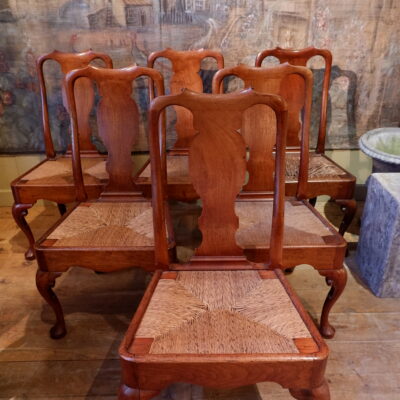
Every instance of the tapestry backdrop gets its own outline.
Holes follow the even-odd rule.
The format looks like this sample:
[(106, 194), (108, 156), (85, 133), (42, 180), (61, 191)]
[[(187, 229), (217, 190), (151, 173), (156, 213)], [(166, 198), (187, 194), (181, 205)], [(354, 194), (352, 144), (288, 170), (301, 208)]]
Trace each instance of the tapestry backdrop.
[[(0, 151), (6, 153), (43, 151), (38, 85), (35, 69), (35, 57), (55, 49), (72, 52), (80, 52), (89, 49), (108, 53), (113, 59), (115, 67), (123, 67), (135, 63), (145, 66), (147, 56), (153, 51), (171, 47), (178, 50), (205, 48), (223, 51), (226, 67), (239, 63), (253, 64), (256, 54), (261, 50), (278, 46), (296, 48), (312, 46), (329, 49), (333, 52), (334, 64), (330, 94), (327, 147), (341, 149), (357, 148), (357, 138), (367, 130), (382, 126), (399, 126), (400, 48), (400, 2), (395, 0), (152, 0), (0, 0)], [(68, 130), (68, 116), (63, 108), (59, 86), (60, 71), (52, 64), (46, 68), (52, 129), (57, 148), (62, 151), (66, 145), (66, 139), (60, 139)], [(321, 60), (316, 59), (311, 65), (315, 73), (315, 87), (314, 104), (318, 103), (318, 89), (322, 80)], [(143, 113), (140, 139), (136, 150), (146, 150), (145, 117)], [(167, 77), (171, 68), (165, 61), (159, 66)], [(146, 96), (140, 96), (142, 109), (146, 107)], [(315, 141), (317, 121), (313, 125), (313, 136)], [(215, 66), (206, 64), (204, 70), (212, 70)], [(213, 75), (205, 72), (204, 77), (209, 78)]]

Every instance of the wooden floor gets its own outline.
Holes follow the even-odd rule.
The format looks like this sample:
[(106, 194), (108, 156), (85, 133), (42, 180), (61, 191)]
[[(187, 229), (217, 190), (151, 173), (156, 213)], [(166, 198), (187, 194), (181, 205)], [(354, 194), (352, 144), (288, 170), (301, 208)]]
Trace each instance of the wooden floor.
[[(58, 280), (56, 290), (65, 309), (68, 334), (63, 340), (54, 341), (47, 335), (53, 315), (36, 290), (34, 281), (36, 262), (25, 261), (23, 255), (26, 241), (13, 222), (9, 208), (0, 208), (0, 399), (115, 399), (120, 377), (118, 346), (145, 288), (148, 277), (138, 269), (103, 275), (75, 268), (71, 270)], [(337, 336), (328, 342), (331, 352), (327, 373), (333, 400), (400, 400), (400, 299), (377, 299), (350, 274), (348, 286), (331, 314), (331, 320), (337, 328)], [(292, 399), (287, 392), (276, 384), (264, 383), (231, 391), (217, 391), (185, 384), (176, 384), (167, 389), (157, 400), (170, 400), (243, 400)], [(311, 315), (317, 319), (327, 289), (323, 278), (307, 266), (300, 266), (289, 278)], [(58, 217), (56, 208), (35, 206), (28, 218), (37, 237), (47, 229)], [(175, 215), (180, 235), (186, 238), (193, 226), (192, 217), (182, 217), (178, 207)], [(318, 207), (324, 211), (332, 222), (337, 223), (340, 214), (333, 203), (318, 203)], [(357, 220), (346, 239), (357, 242)], [(184, 257), (190, 251), (182, 247), (180, 254)], [(352, 266), (352, 253), (346, 262)], [(189, 239), (195, 241), (198, 235), (194, 234)]]

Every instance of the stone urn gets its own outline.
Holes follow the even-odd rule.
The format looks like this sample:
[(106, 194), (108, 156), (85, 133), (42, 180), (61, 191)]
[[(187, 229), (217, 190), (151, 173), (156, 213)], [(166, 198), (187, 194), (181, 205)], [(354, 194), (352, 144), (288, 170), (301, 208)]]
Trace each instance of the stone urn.
[(386, 128), (380, 128), (369, 131), (360, 137), (359, 142), (359, 146), (362, 151), (373, 159), (373, 173), (378, 172), (400, 172), (400, 128), (392, 127), (388, 127)]

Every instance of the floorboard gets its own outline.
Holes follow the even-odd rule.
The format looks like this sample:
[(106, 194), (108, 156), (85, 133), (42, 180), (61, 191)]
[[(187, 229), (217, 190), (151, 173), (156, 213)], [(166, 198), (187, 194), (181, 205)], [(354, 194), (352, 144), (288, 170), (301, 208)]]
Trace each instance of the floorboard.
[[(134, 269), (108, 274), (98, 274), (74, 267), (57, 280), (56, 290), (65, 311), (68, 335), (61, 340), (53, 341), (48, 337), (48, 331), (54, 315), (36, 291), (35, 283), (36, 261), (25, 261), (23, 254), (26, 244), (25, 238), (15, 225), (9, 208), (2, 207), (0, 214), (0, 399), (87, 400), (109, 400), (115, 398), (120, 378), (118, 346), (143, 293), (148, 277), (144, 272)], [(350, 270), (348, 285), (343, 295), (331, 313), (331, 321), (337, 328), (336, 338), (327, 342), (331, 350), (327, 373), (333, 400), (398, 400), (400, 391), (400, 299), (377, 299)], [(292, 399), (288, 392), (276, 384), (266, 383), (225, 391), (213, 390), (179, 382), (166, 389), (156, 400), (277, 400)], [(288, 278), (313, 318), (317, 320), (328, 289), (323, 278), (309, 266), (299, 266)], [(179, 249), (180, 257), (187, 257), (190, 253), (190, 244), (199, 240), (194, 221), (198, 214), (197, 206), (177, 203), (174, 207), (174, 218), (180, 239), (188, 240), (187, 246)], [(58, 219), (57, 207), (48, 205), (44, 207), (35, 206), (27, 217), (37, 238)], [(317, 208), (337, 227), (342, 214), (335, 203), (317, 203)], [(345, 238), (354, 245), (357, 243), (359, 227), (357, 217)], [(354, 251), (345, 262), (354, 268)]]

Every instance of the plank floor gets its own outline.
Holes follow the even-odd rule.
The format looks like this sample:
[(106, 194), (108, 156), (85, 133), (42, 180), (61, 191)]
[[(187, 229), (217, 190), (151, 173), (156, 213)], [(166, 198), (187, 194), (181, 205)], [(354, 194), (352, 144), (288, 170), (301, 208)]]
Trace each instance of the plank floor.
[[(52, 341), (47, 334), (54, 315), (37, 292), (35, 285), (36, 262), (25, 261), (23, 254), (26, 244), (25, 238), (15, 225), (9, 208), (2, 207), (0, 211), (0, 399), (115, 399), (120, 377), (118, 346), (143, 293), (148, 277), (142, 271), (134, 269), (110, 274), (96, 274), (90, 271), (74, 268), (57, 280), (56, 290), (65, 311), (68, 334), (63, 340)], [(347, 288), (331, 314), (331, 321), (337, 329), (336, 338), (327, 342), (331, 350), (327, 373), (333, 400), (400, 400), (400, 299), (377, 299), (350, 273)], [(243, 400), (292, 399), (288, 392), (276, 384), (264, 383), (258, 385), (227, 391), (217, 391), (186, 384), (175, 384), (164, 391), (156, 400)], [(323, 280), (310, 266), (300, 266), (288, 278), (313, 318), (317, 319), (328, 289)], [(174, 218), (179, 240), (187, 240), (186, 246), (179, 249), (180, 256), (185, 259), (190, 253), (190, 246), (200, 238), (194, 227), (198, 209), (193, 205), (175, 204)], [(28, 219), (37, 238), (59, 217), (54, 206), (36, 207), (32, 208)], [(333, 203), (317, 203), (317, 207), (326, 214), (329, 220), (337, 226), (341, 213)], [(356, 219), (346, 237), (354, 246), (358, 237), (358, 222)], [(353, 269), (353, 251), (345, 262)], [(189, 210), (191, 215), (184, 215)]]

